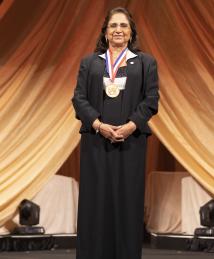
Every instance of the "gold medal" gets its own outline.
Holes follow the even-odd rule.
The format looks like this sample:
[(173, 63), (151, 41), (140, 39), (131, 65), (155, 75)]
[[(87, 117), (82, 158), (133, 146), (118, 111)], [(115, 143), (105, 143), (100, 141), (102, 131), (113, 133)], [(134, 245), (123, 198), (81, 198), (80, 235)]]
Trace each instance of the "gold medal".
[(114, 98), (118, 96), (120, 92), (119, 87), (115, 84), (108, 84), (110, 85), (106, 86), (106, 90), (105, 88), (106, 93), (109, 97)]

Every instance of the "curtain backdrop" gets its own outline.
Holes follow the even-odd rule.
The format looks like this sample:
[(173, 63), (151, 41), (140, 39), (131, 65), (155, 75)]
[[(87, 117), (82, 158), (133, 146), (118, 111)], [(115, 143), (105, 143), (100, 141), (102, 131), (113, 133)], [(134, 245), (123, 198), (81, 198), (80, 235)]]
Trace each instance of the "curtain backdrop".
[(213, 38), (214, 32), (214, 0), (206, 0), (112, 0), (4, 0), (0, 6), (0, 214), (1, 225), (10, 218), (23, 198), (32, 198), (42, 187), (59, 169), (78, 144), (79, 140), (79, 122), (75, 119), (74, 112), (70, 100), (72, 96), (80, 60), (83, 56), (93, 51), (106, 11), (112, 7), (121, 6), (127, 7), (132, 13), (137, 25), (140, 47), (155, 56), (158, 62), (160, 82), (160, 110), (157, 116), (150, 121), (150, 125), (155, 134), (185, 168), (208, 190), (214, 194), (214, 97), (214, 42)]

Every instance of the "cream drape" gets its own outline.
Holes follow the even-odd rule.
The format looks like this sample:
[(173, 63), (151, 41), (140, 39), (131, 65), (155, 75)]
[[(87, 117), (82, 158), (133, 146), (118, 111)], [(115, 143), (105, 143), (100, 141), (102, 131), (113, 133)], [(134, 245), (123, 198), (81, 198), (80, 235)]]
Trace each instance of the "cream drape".
[(106, 10), (119, 5), (127, 7), (132, 13), (136, 22), (139, 35), (139, 41), (144, 50), (153, 54), (158, 61), (161, 93), (160, 112), (150, 123), (154, 132), (169, 150), (192, 175), (208, 190), (214, 194), (214, 134), (214, 107), (213, 102), (214, 88), (213, 79), (214, 71), (213, 67), (214, 4), (214, 0), (162, 0), (158, 1), (144, 0), (121, 1), (75, 0), (4, 0), (0, 6), (0, 214), (0, 224), (4, 222), (11, 217), (20, 201), (24, 198), (32, 198), (42, 187), (58, 170), (77, 145), (79, 138), (78, 132), (79, 124), (74, 117), (74, 112), (70, 103), (80, 59), (84, 55), (93, 51)]

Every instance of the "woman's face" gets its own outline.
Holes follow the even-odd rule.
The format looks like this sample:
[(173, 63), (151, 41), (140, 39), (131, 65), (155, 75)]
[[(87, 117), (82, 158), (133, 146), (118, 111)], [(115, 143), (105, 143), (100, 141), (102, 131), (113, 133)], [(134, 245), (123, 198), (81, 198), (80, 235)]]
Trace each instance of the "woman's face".
[(131, 36), (131, 28), (128, 20), (125, 14), (121, 13), (117, 13), (113, 14), (109, 21), (106, 32), (106, 38), (107, 38), (109, 42), (109, 46), (118, 47), (124, 47), (128, 45), (128, 41), (130, 40)]

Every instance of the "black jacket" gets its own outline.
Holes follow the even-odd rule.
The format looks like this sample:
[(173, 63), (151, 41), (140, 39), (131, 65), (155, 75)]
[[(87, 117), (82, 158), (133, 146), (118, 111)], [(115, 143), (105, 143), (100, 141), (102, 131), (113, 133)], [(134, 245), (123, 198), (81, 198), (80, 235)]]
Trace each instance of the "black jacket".
[[(127, 60), (127, 76), (126, 87), (123, 98), (122, 114), (121, 122), (125, 123), (131, 120), (137, 125), (137, 129), (142, 133), (151, 134), (151, 131), (147, 123), (152, 116), (157, 113), (159, 96), (158, 89), (158, 82), (157, 65), (155, 59), (151, 56), (142, 52), (138, 52), (136, 57)], [(80, 131), (80, 133), (93, 131), (92, 124), (96, 118), (102, 118), (103, 90), (103, 77), (105, 66), (105, 60), (98, 55), (101, 53), (94, 53), (82, 60), (80, 66), (77, 83), (72, 100), (76, 113), (76, 118), (81, 120), (82, 124)]]

